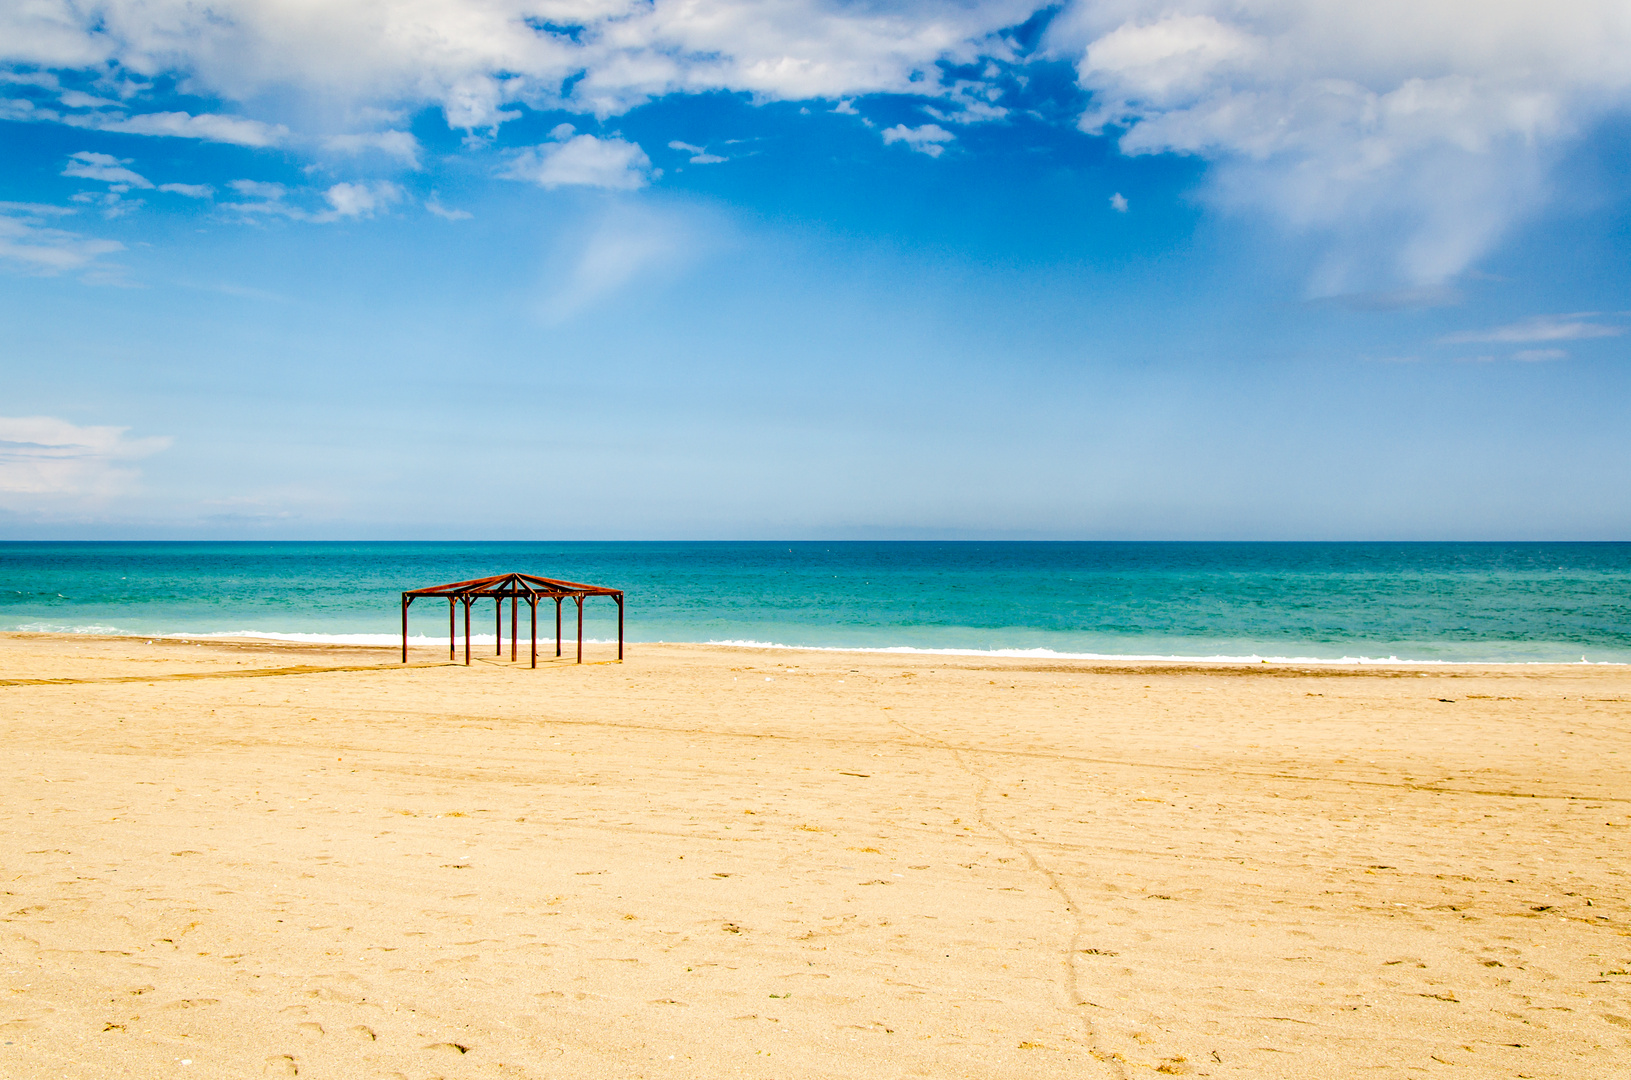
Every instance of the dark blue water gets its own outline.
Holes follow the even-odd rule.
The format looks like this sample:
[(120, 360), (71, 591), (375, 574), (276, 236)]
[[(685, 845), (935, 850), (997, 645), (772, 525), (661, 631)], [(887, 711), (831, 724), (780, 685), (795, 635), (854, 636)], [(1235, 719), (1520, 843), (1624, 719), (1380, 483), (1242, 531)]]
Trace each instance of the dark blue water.
[[(825, 647), (1027, 651), (1114, 656), (1263, 657), (1631, 662), (1631, 543), (1161, 543), (1073, 542), (145, 543), (0, 543), (0, 629), (149, 635), (260, 634), (386, 643), (397, 639), (400, 590), (516, 570), (625, 589), (630, 641), (737, 641)], [(412, 633), (446, 639), (446, 608), (422, 602), (413, 608)], [(591, 599), (587, 633), (600, 640), (615, 634), (615, 605)]]

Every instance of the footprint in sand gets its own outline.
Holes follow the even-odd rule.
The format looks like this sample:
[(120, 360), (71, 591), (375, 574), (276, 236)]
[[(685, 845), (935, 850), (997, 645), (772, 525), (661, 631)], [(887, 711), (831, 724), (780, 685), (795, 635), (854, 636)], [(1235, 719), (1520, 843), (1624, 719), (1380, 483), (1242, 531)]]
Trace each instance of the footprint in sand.
[(374, 1031), (370, 1028), (364, 1025), (355, 1025), (349, 1029), (350, 1033), (363, 1040), (368, 1041), (375, 1041), (377, 1037)]
[(304, 1022), (296, 1025), (296, 1029), (301, 1035), (312, 1038), (319, 1038), (323, 1036), (325, 1032), (322, 1026), (315, 1022)]
[(266, 1077), (280, 1078), (297, 1076), (299, 1071), (294, 1058), (288, 1055), (271, 1055), (266, 1058), (264, 1073)]

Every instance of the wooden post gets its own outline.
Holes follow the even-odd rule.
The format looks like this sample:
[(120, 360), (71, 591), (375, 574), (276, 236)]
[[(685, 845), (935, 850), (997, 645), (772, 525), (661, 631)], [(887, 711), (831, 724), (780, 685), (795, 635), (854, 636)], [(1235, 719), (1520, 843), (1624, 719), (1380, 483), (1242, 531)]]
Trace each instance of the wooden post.
[(512, 651), (511, 658), (512, 664), (517, 658), (517, 642), (518, 634), (517, 629), (519, 596), (515, 594), (512, 598)]
[(502, 596), (495, 596), (495, 656), (502, 656)]
[(577, 611), (577, 663), (582, 664), (583, 640), (583, 596), (575, 596)]
[(558, 659), (562, 654), (562, 633), (561, 610), (563, 597), (556, 597), (557, 613), (556, 625), (557, 633), (557, 648), (556, 655)]
[(471, 643), (470, 610), (472, 601), (468, 598), (464, 599), (464, 630), (465, 666), (471, 666)]
[(618, 608), (618, 658), (620, 662), (624, 659), (624, 598), (622, 593), (618, 593), (616, 597)]
[(453, 662), (456, 657), (456, 627), (455, 616), (456, 602), (454, 597), (449, 595), (449, 661)]
[(537, 665), (537, 627), (536, 598), (529, 598), (529, 604), (531, 619), (531, 667), (535, 669)]
[(411, 601), (405, 594), (402, 600), (402, 663), (407, 664), (408, 618), (408, 606)]

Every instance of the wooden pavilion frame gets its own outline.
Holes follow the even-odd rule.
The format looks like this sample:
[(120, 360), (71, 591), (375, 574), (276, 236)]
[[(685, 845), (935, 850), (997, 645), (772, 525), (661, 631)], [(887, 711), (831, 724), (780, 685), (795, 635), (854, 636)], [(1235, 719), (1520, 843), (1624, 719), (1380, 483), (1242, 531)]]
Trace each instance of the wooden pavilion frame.
[(618, 609), (618, 661), (624, 660), (624, 594), (621, 590), (518, 573), (508, 574), (406, 591), (401, 594), (402, 638), (402, 661), (407, 662), (409, 605), (417, 598), (445, 597), (449, 603), (449, 660), (455, 660), (455, 614), (459, 603), (464, 607), (464, 662), (471, 665), (471, 607), (479, 598), (495, 599), (495, 619), (496, 655), (503, 656), (502, 618), (504, 601), (509, 598), (511, 605), (511, 662), (517, 659), (519, 603), (523, 601), (529, 603), (531, 627), (531, 667), (537, 668), (537, 608), (540, 601), (553, 599), (556, 605), (557, 657), (562, 655), (561, 610), (565, 599), (574, 599), (577, 610), (577, 663), (583, 663), (583, 602), (590, 596), (608, 596), (616, 602)]

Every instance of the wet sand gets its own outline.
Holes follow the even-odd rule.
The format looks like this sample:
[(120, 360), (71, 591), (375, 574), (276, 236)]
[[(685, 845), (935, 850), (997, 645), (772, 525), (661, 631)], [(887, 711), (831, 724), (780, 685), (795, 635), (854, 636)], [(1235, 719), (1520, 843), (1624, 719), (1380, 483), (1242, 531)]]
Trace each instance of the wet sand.
[(627, 663), (450, 666), (432, 649), (404, 669), (389, 650), (0, 635), (0, 1075), (8, 1077), (1027, 1077), (1615, 1077), (1631, 1062), (1631, 672), (1620, 668), (1198, 668), (660, 646), (631, 646)]

